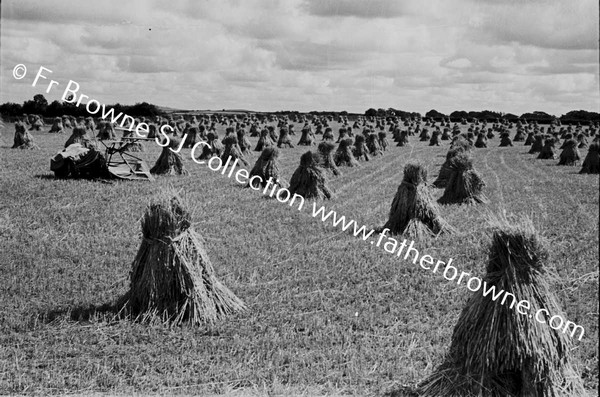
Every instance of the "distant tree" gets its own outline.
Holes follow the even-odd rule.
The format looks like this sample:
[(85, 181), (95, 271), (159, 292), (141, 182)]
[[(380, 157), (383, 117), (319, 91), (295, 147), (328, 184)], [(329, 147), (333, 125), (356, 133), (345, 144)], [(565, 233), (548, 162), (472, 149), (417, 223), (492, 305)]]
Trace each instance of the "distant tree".
[(0, 115), (4, 117), (11, 117), (20, 116), (23, 114), (23, 110), (22, 105), (15, 103), (8, 102), (1, 105), (0, 106)]
[(126, 110), (125, 106), (122, 105), (118, 103), (115, 104), (109, 107), (111, 107), (114, 109), (114, 113), (117, 114), (122, 113), (126, 113), (127, 108)]
[(395, 114), (395, 116), (402, 118), (400, 119), (405, 119), (413, 117), (411, 116), (413, 115), (409, 112), (404, 111), (395, 109), (393, 109)]
[(591, 121), (596, 122), (600, 121), (600, 114), (595, 112), (591, 112), (583, 110), (573, 110), (575, 111), (570, 111), (563, 115), (559, 118), (561, 122), (565, 123), (574, 122), (589, 122)]
[(74, 95), (70, 94), (62, 104), (62, 109), (61, 111), (62, 115), (79, 116), (80, 116), (84, 115), (85, 109), (86, 108), (82, 109), (76, 105), (76, 101), (74, 102), (69, 102), (74, 100)]
[(62, 103), (56, 100), (54, 100), (47, 108), (45, 115), (49, 117), (53, 117), (62, 116), (64, 113), (64, 107)]
[(33, 98), (33, 100), (25, 101), (23, 105), (23, 112), (29, 114), (45, 114), (46, 110), (48, 106), (48, 102), (42, 94), (36, 94)]
[(373, 108), (369, 108), (365, 113), (365, 116), (368, 117), (373, 117), (377, 116), (377, 110)]
[(479, 112), (479, 120), (495, 121), (501, 118), (502, 117), (502, 113), (488, 110), (483, 110), (485, 111)]
[(348, 116), (348, 112), (346, 111), (341, 111), (340, 114), (342, 116), (348, 117), (346, 116)]
[(507, 113), (502, 115), (503, 119), (511, 121), (515, 121), (518, 120), (519, 117), (518, 116), (511, 113)]
[(154, 117), (160, 114), (160, 112), (156, 106), (143, 101), (142, 103), (137, 103), (129, 108), (126, 113), (132, 116), (137, 117)]
[(378, 117), (385, 117), (386, 115), (386, 110), (382, 108), (378, 108), (376, 113)]
[(37, 94), (33, 96), (34, 103), (35, 101), (37, 105), (41, 107), (46, 107), (48, 106), (48, 102), (45, 97), (41, 94)]
[(428, 112), (425, 115), (426, 118), (437, 119), (435, 120), (445, 119), (447, 116), (442, 113), (441, 113), (434, 109), (433, 109)]
[(532, 113), (525, 113), (521, 115), (520, 119), (525, 119), (529, 121), (535, 121), (543, 123), (551, 123), (554, 118), (554, 116), (553, 116), (541, 111), (535, 111)]
[(464, 118), (464, 119), (468, 119), (469, 118), (469, 114), (465, 111), (455, 111), (450, 114), (450, 118), (453, 120), (458, 121)]

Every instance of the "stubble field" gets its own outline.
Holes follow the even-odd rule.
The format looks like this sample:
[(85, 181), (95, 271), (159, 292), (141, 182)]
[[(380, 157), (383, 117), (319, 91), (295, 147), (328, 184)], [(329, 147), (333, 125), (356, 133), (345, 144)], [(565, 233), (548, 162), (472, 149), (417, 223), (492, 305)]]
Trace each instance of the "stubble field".
[[(32, 133), (42, 151), (11, 150), (14, 125), (7, 123), (0, 149), (0, 393), (79, 393), (90, 392), (188, 394), (378, 394), (402, 384), (415, 385), (441, 364), (461, 309), (471, 293), (467, 288), (398, 258), (311, 216), (310, 202), (300, 211), (242, 186), (233, 179), (192, 162), (188, 149), (182, 149), (189, 176), (158, 177), (156, 182), (56, 181), (49, 169), (50, 157), (61, 149), (69, 134)], [(474, 164), (485, 180), (489, 205), (442, 207), (443, 217), (461, 233), (415, 244), (419, 251), (443, 260), (451, 257), (459, 270), (483, 277), (490, 240), (486, 221), (490, 213), (529, 216), (546, 239), (550, 255), (547, 265), (559, 275), (552, 286), (568, 319), (583, 326), (587, 332), (581, 342), (574, 340), (572, 358), (588, 389), (598, 387), (598, 254), (599, 176), (578, 174), (580, 167), (559, 167), (556, 160), (537, 160), (520, 141), (514, 147), (500, 148), (498, 135), (484, 149), (473, 149)], [(248, 305), (249, 310), (215, 325), (197, 328), (139, 324), (98, 315), (75, 322), (72, 314), (113, 302), (128, 289), (128, 273), (141, 239), (140, 219), (151, 196), (166, 186), (183, 189), (195, 207), (195, 228), (204, 236), (208, 253), (221, 281)], [(329, 181), (337, 198), (319, 204), (371, 228), (384, 223), (407, 161), (419, 161), (427, 167), (431, 181), (436, 177), (450, 143), (434, 148), (412, 136), (408, 147), (395, 147), (389, 133), (389, 150), (356, 168), (341, 168), (343, 175)], [(289, 180), (307, 146), (281, 150), (280, 163), (283, 177)], [(146, 142), (143, 156), (151, 167), (161, 151), (159, 146)], [(248, 160), (252, 167), (259, 154), (254, 151)], [(443, 190), (433, 189), (437, 200)], [(339, 124), (332, 124), (336, 137)]]

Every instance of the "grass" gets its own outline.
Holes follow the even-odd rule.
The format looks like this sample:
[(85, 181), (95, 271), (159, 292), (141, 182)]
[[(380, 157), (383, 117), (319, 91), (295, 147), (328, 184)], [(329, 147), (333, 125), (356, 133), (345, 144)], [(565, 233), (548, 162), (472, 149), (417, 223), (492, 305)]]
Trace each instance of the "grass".
[[(184, 161), (191, 174), (180, 177), (158, 177), (155, 183), (118, 181), (112, 183), (52, 180), (49, 158), (61, 149), (68, 136), (33, 132), (41, 151), (10, 150), (14, 126), (8, 123), (0, 145), (0, 302), (0, 393), (56, 394), (89, 392), (163, 394), (304, 395), (379, 394), (403, 384), (415, 385), (441, 363), (455, 323), (470, 291), (389, 254), (312, 217), (309, 202), (302, 212), (241, 186), (237, 182), (192, 161), (184, 148)], [(417, 244), (419, 251), (440, 259), (454, 257), (454, 267), (483, 277), (490, 240), (486, 225), (488, 211), (530, 216), (547, 239), (550, 252), (549, 266), (560, 275), (554, 287), (568, 319), (585, 327), (587, 335), (573, 346), (574, 363), (589, 390), (598, 388), (598, 175), (578, 175), (579, 167), (557, 167), (558, 160), (537, 160), (520, 141), (514, 147), (500, 148), (498, 136), (484, 149), (474, 149), (474, 165), (486, 182), (487, 206), (443, 206), (443, 217), (461, 233)], [(249, 311), (213, 326), (170, 328), (159, 325), (142, 325), (98, 315), (74, 322), (71, 313), (113, 302), (128, 289), (128, 274), (141, 238), (140, 218), (151, 196), (167, 185), (184, 189), (195, 207), (195, 228), (206, 238), (206, 247), (220, 280), (248, 305)], [(407, 160), (420, 160), (428, 169), (430, 182), (435, 178), (450, 143), (433, 148), (411, 136), (409, 147), (391, 147), (386, 153), (354, 168), (341, 168), (343, 175), (329, 182), (337, 197), (321, 204), (372, 228), (384, 223)], [(307, 147), (280, 150), (281, 174), (289, 180)], [(143, 157), (152, 166), (161, 148), (148, 142)], [(290, 137), (296, 145), (301, 127), (296, 126), (297, 135)], [(250, 165), (259, 157), (253, 152)], [(436, 200), (443, 190), (434, 190)]]

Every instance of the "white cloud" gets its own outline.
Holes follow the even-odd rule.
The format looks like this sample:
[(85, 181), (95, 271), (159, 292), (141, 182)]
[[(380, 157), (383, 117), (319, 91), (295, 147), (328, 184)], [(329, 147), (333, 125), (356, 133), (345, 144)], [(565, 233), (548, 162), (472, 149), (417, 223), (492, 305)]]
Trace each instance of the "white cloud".
[[(4, 0), (2, 5), (1, 101), (25, 101), (41, 91), (11, 77), (14, 64), (25, 63), (32, 71), (41, 64), (54, 70), (53, 78), (65, 84), (71, 79), (81, 83), (83, 92), (106, 103), (132, 103), (145, 101), (167, 106), (193, 109), (250, 108), (258, 110), (296, 109), (305, 111), (325, 109), (361, 112), (370, 107), (391, 107), (424, 112), (432, 108), (447, 112), (459, 109), (489, 109), (517, 113), (539, 110), (560, 114), (573, 109), (599, 110), (600, 104), (598, 81), (598, 4), (592, 0), (569, 2), (554, 0), (518, 1), (432, 0), (425, 4), (417, 0), (224, 0), (122, 1), (82, 2), (74, 0)], [(60, 91), (46, 95), (49, 100), (58, 99)]]

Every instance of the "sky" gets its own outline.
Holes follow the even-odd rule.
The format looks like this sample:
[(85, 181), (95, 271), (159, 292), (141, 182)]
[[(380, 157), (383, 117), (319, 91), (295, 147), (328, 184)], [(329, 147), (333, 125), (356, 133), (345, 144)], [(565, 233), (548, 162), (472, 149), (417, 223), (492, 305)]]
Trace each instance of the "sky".
[[(0, 23), (0, 102), (22, 102), (41, 92), (50, 101), (60, 98), (70, 79), (80, 84), (80, 92), (104, 104), (146, 102), (179, 109), (246, 109), (260, 111), (294, 110), (345, 111), (362, 113), (369, 108), (391, 108), (424, 113), (433, 108), (447, 114), (455, 110), (489, 110), (519, 114), (538, 110), (559, 116), (571, 110), (600, 111), (599, 63), (599, 0), (167, 0), (2, 0)], [(53, 71), (48, 76), (60, 83), (47, 94), (43, 82), (32, 88), (33, 77), (41, 65)], [(13, 78), (13, 66), (24, 63), (29, 73), (21, 81)]]

